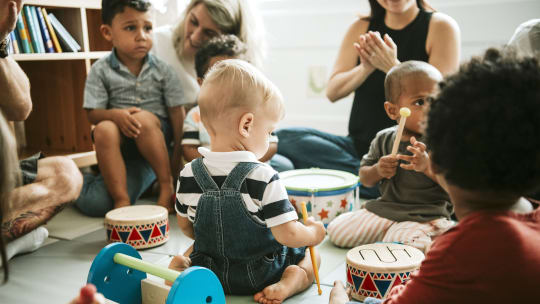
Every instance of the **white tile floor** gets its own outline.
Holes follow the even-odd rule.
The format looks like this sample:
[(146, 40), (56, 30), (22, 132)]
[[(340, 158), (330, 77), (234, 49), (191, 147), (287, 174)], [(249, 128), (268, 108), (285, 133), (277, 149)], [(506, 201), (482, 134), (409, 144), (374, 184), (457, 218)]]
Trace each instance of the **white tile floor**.
[[(45, 246), (32, 253), (15, 257), (9, 262), (10, 270), (9, 282), (5, 285), (0, 287), (0, 303), (68, 303), (78, 292), (79, 288), (86, 283), (88, 272), (93, 259), (102, 248), (107, 245), (106, 234), (102, 224), (103, 218), (89, 218), (81, 214), (75, 208), (67, 208), (46, 226), (50, 229), (50, 238)], [(323, 294), (319, 297), (316, 284), (307, 290), (285, 301), (284, 303), (327, 303), (332, 284), (335, 279), (345, 280), (345, 272), (344, 267), (346, 250), (334, 247), (327, 240), (315, 249), (320, 253), (322, 260), (320, 272)], [(141, 255), (144, 260), (160, 265), (167, 266), (172, 256), (184, 251), (193, 242), (184, 236), (176, 224), (176, 219), (172, 214), (169, 219), (170, 223), (170, 240), (165, 244), (159, 247), (140, 251)], [(226, 303), (253, 303), (252, 298), (247, 296), (227, 296)]]

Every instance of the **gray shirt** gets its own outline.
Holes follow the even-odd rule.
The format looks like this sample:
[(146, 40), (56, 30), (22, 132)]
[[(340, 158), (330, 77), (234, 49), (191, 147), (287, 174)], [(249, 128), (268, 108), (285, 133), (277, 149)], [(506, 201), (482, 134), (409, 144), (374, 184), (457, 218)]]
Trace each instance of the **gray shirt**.
[[(398, 166), (395, 176), (389, 179), (384, 179), (379, 182), (379, 189), (381, 193), (381, 197), (367, 202), (365, 206), (367, 210), (381, 217), (400, 222), (407, 221), (425, 222), (443, 217), (449, 218), (453, 209), (448, 195), (439, 185), (426, 175), (412, 170), (407, 170), (403, 169)], [(392, 148), (395, 137), (397, 125), (378, 132), (375, 138), (371, 143), (370, 150), (361, 160), (360, 166), (370, 166), (376, 164), (381, 157), (391, 153)], [(398, 149), (398, 154), (408, 155), (412, 154), (405, 149), (410, 143), (402, 141)], [(418, 140), (422, 141), (420, 137)]]
[(109, 55), (100, 59), (93, 65), (87, 78), (85, 87), (83, 109), (106, 109), (138, 107), (164, 118), (168, 117), (167, 107), (181, 106), (185, 102), (180, 83), (176, 74), (170, 66), (153, 55), (148, 54), (144, 60), (143, 66), (138, 76), (133, 75), (118, 59), (114, 50)]

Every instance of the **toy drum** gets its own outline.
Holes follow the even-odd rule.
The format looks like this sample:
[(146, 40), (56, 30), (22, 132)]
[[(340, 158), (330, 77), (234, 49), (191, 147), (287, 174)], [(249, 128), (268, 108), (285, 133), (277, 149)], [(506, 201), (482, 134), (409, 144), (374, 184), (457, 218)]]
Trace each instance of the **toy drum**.
[(137, 205), (124, 207), (112, 210), (107, 213), (105, 217), (105, 225), (107, 236), (109, 242), (122, 242), (130, 245), (137, 249), (148, 248), (158, 246), (168, 241), (169, 237), (168, 212), (166, 208), (160, 206), (150, 205)]
[(384, 299), (388, 293), (393, 287), (402, 283), (408, 280), (411, 272), (419, 268), (421, 263), (424, 258), (424, 254), (418, 249), (410, 246), (394, 243), (377, 243), (359, 246), (352, 249), (348, 252), (346, 257), (347, 265), (346, 273), (347, 277), (347, 284), (350, 288), (352, 292), (352, 297), (357, 300), (362, 301), (367, 297), (371, 297)]
[(341, 214), (352, 210), (355, 198), (354, 191), (358, 186), (358, 177), (350, 173), (336, 170), (312, 168), (313, 169), (306, 169), (292, 170), (279, 173), (281, 179), (287, 190), (289, 198), (301, 218), (301, 209), (300, 202), (305, 201), (308, 210), (314, 218), (321, 221), (326, 225), (337, 216)]

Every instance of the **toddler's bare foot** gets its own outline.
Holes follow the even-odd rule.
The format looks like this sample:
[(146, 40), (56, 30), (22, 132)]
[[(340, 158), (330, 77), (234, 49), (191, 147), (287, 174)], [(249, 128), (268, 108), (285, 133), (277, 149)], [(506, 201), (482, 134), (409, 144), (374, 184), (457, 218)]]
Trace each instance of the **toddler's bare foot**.
[(123, 207), (129, 206), (132, 204), (128, 201), (121, 201), (119, 202), (115, 202), (114, 205), (114, 209), (120, 208)]
[(283, 302), (287, 298), (308, 288), (312, 283), (304, 269), (296, 265), (291, 265), (286, 268), (280, 281), (265, 288), (260, 292), (256, 293), (254, 296), (254, 300), (259, 303), (268, 304), (278, 304)]
[(174, 189), (171, 182), (171, 184), (160, 185), (160, 194), (157, 201), (157, 205), (164, 207), (168, 210), (169, 213), (173, 213), (175, 212), (174, 205)]
[[(174, 256), (169, 265), (168, 268), (171, 269), (181, 272), (191, 266), (191, 261), (189, 257), (181, 255), (176, 255), (178, 256)], [(174, 283), (173, 282), (165, 280), (165, 284), (170, 286)]]

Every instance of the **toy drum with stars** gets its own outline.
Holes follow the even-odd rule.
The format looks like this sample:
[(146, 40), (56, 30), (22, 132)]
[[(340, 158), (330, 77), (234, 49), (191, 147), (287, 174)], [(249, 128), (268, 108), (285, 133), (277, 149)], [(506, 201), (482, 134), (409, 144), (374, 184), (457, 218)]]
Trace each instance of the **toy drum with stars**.
[(358, 186), (358, 177), (350, 173), (342, 171), (325, 169), (311, 168), (313, 169), (306, 169), (292, 170), (279, 173), (281, 179), (286, 188), (290, 200), (301, 218), (301, 212), (302, 212), (300, 203), (305, 200), (308, 211), (315, 219), (320, 220), (326, 225), (337, 216), (345, 212), (351, 211), (353, 207), (355, 198), (354, 191)]
[(107, 213), (105, 217), (105, 225), (107, 236), (109, 242), (122, 242), (130, 245), (137, 249), (143, 249), (158, 246), (168, 241), (169, 237), (168, 210), (164, 207), (153, 205), (138, 205), (124, 207), (112, 210)]
[(349, 250), (346, 257), (347, 265), (346, 271), (347, 279), (347, 285), (351, 290), (352, 297), (357, 300), (362, 301), (367, 297), (372, 297), (381, 299), (385, 299), (392, 287), (401, 284), (409, 279), (411, 272), (419, 268), (421, 263), (424, 258), (424, 254), (418, 249), (410, 246), (393, 243), (377, 243), (359, 246)]

